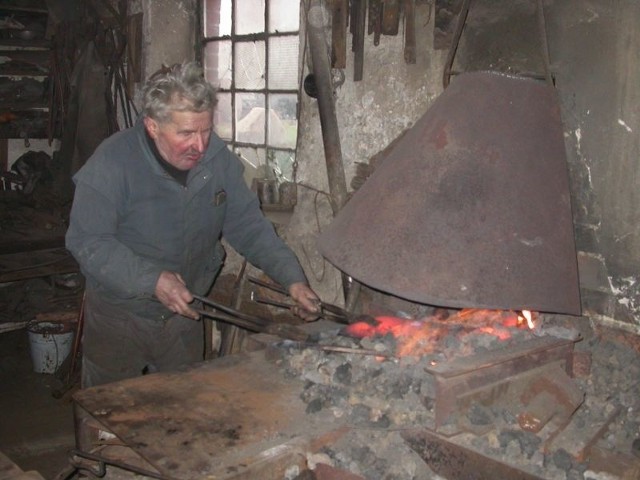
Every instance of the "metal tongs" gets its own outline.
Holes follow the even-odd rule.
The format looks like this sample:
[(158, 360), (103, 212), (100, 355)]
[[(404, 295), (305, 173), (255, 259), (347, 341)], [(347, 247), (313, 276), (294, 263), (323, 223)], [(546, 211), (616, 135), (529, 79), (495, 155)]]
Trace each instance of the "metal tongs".
[[(338, 323), (349, 324), (351, 315), (345, 310), (335, 305), (321, 301), (318, 301), (321, 316), (328, 320), (334, 321)], [(251, 300), (256, 302), (270, 305), (282, 308), (292, 309), (295, 305), (288, 303), (274, 300), (259, 296), (256, 292), (252, 291), (251, 294)], [(255, 284), (269, 289), (288, 297), (289, 293), (285, 289), (278, 285), (258, 279), (248, 275), (248, 280)]]
[(193, 295), (194, 299), (213, 309), (212, 311), (198, 309), (194, 309), (199, 315), (235, 325), (253, 332), (269, 333), (277, 335), (284, 338), (301, 341), (306, 341), (309, 335), (294, 325), (274, 322), (267, 319), (245, 313), (218, 303), (206, 297), (197, 295)]

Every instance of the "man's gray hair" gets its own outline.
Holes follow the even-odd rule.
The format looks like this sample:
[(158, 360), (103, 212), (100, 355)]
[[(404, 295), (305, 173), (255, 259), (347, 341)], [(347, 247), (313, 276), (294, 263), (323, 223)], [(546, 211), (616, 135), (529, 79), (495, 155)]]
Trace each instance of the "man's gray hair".
[(183, 111), (199, 113), (213, 109), (217, 101), (216, 96), (216, 90), (204, 77), (202, 67), (196, 62), (186, 62), (182, 64), (176, 64), (170, 67), (164, 67), (151, 76), (144, 87), (144, 96), (142, 114), (159, 122), (164, 122), (170, 119), (170, 113), (176, 111)]

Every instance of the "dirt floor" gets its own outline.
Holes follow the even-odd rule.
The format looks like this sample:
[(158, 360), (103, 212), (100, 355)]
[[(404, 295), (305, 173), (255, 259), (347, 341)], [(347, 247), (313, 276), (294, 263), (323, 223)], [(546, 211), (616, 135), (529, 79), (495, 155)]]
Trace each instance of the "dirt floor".
[(30, 343), (25, 329), (0, 333), (0, 410), (2, 417), (0, 421), (0, 451), (25, 472), (36, 470), (46, 479), (52, 479), (67, 465), (68, 453), (75, 445), (75, 441), (71, 400), (68, 394), (58, 399), (53, 396), (60, 387), (60, 383), (53, 374), (35, 373), (30, 353)]

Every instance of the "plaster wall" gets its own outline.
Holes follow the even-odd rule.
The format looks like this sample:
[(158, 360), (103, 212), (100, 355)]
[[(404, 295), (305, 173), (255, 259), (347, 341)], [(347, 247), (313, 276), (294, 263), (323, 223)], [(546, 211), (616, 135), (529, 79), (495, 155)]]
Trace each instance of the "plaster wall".
[(138, 0), (131, 13), (143, 12), (143, 50), (142, 77), (146, 78), (164, 65), (168, 66), (186, 61), (195, 59), (195, 41), (197, 35), (196, 0)]
[(591, 278), (583, 275), (583, 303), (587, 309), (608, 318), (640, 327), (640, 176), (640, 34), (637, 27), (640, 16), (640, 4), (632, 0), (610, 2), (574, 1), (554, 2), (549, 11), (549, 25), (551, 54), (558, 74), (557, 81), (563, 103), (569, 161), (573, 185), (578, 248), (599, 266), (598, 270), (604, 281), (587, 283)]

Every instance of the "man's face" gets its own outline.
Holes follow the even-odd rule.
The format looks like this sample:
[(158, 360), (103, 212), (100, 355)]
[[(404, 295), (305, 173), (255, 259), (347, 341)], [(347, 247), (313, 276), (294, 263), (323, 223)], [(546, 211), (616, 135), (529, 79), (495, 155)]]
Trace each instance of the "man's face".
[(207, 111), (198, 113), (192, 112), (171, 112), (171, 117), (169, 121), (161, 123), (148, 117), (144, 117), (144, 124), (148, 133), (154, 141), (162, 157), (170, 164), (180, 170), (186, 171), (191, 169), (199, 162), (208, 146), (212, 130), (212, 113)]

